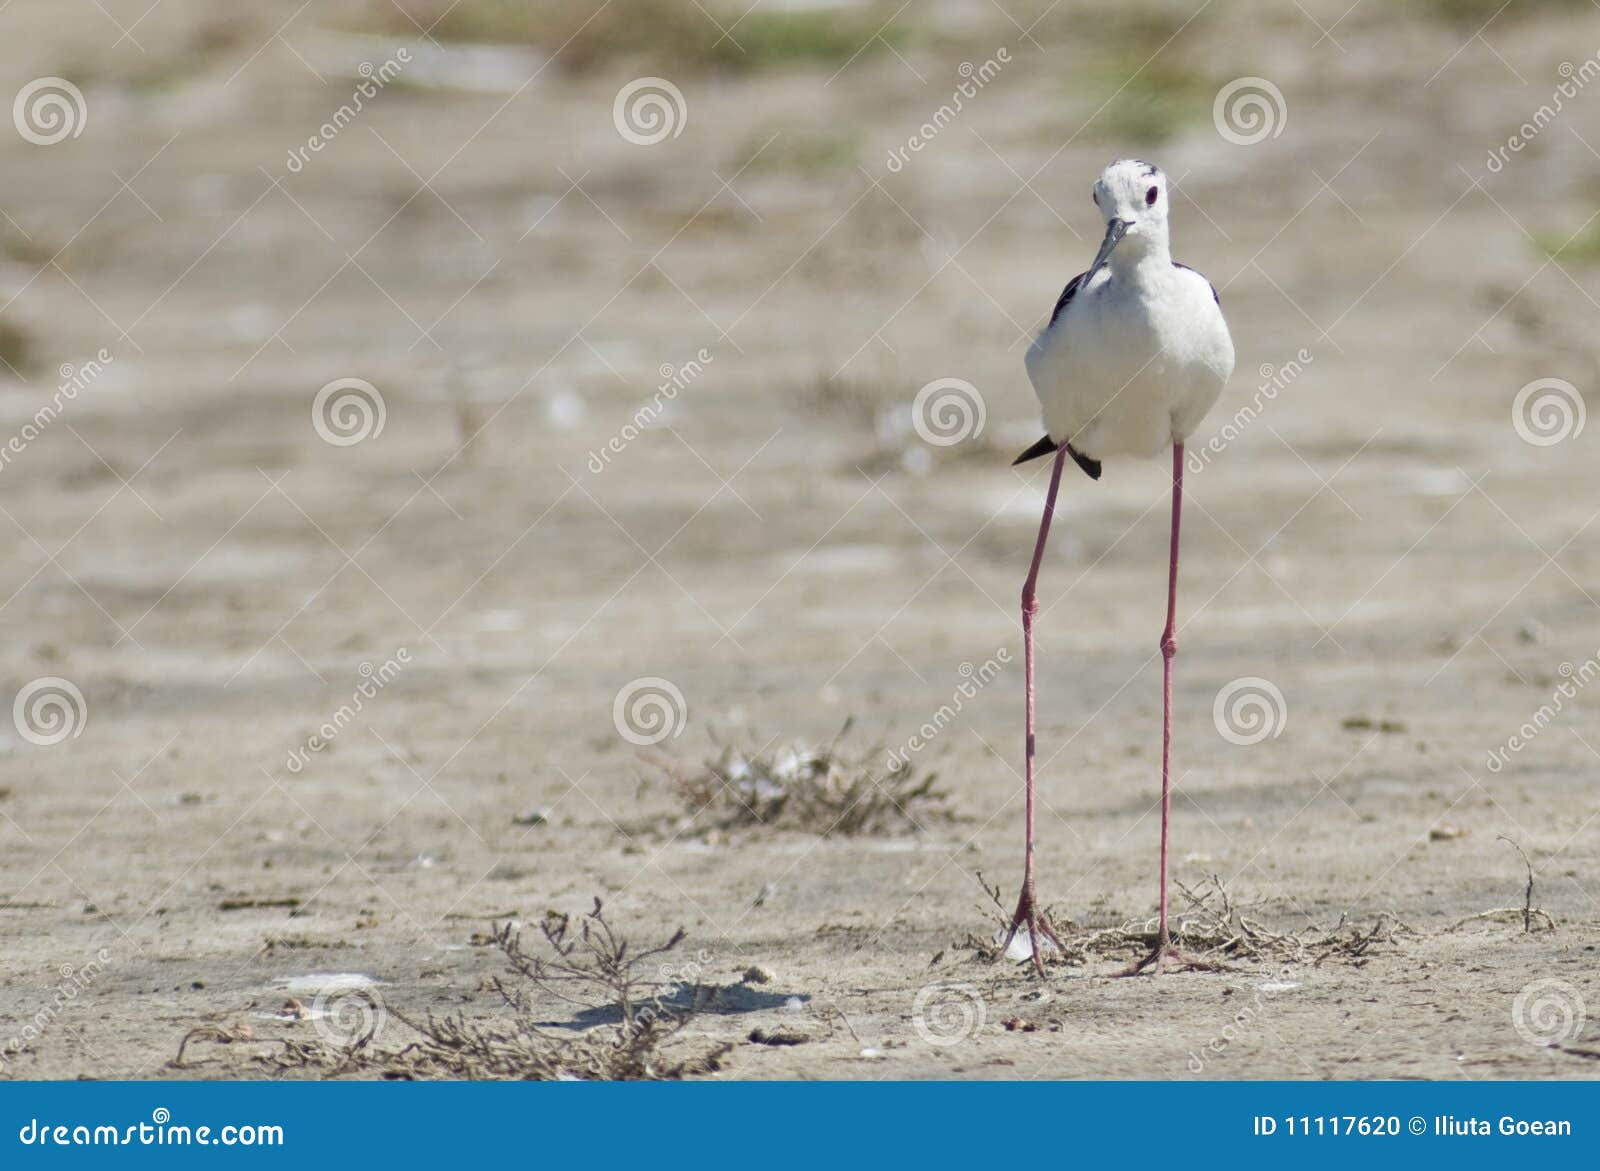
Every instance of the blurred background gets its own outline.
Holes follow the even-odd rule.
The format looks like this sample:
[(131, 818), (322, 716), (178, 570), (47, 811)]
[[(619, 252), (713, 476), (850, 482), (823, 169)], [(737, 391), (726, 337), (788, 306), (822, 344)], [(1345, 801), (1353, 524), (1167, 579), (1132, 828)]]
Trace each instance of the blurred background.
[[(1008, 464), (1041, 430), (1022, 354), (1101, 232), (1089, 188), (1111, 158), (1147, 157), (1170, 176), (1175, 257), (1210, 275), (1234, 333), (1238, 372), (1191, 448), (1178, 671), (1178, 877), (1217, 873), (1256, 915), (1287, 929), (1393, 908), (1424, 931), (1522, 898), (1523, 867), (1498, 834), (1527, 850), (1570, 953), (1511, 949), (1463, 958), (1441, 934), (1423, 965), (1510, 973), (1449, 990), (1466, 1025), (1388, 996), (1348, 1021), (1340, 987), (1311, 995), (1249, 1059), (1253, 1076), (1452, 1074), (1464, 1045), (1503, 1076), (1561, 1075), (1509, 1030), (1506, 996), (1594, 940), (1595, 701), (1577, 685), (1597, 670), (1594, 433), (1582, 427), (1597, 375), (1600, 11), (1586, 0), (1075, 2), (268, 0), (239, 11), (187, 0), (14, 0), (0, 9), (0, 90), (13, 100), (0, 157), (0, 653), (12, 713), (0, 785), (1, 1013), (17, 1030), (59, 968), (110, 950), (84, 1000), (17, 1051), (8, 1073), (156, 1075), (193, 1022), (233, 1020), (301, 970), (370, 972), (413, 1010), (471, 1002), (474, 920), (607, 898), (650, 927), (684, 922), (720, 970), (771, 960), (799, 993), (836, 995), (862, 1027), (893, 1035), (935, 952), (987, 925), (978, 871), (1013, 895), (1020, 870), (1021, 660), (1016, 608), (1048, 469)], [(1144, 917), (1153, 904), (1167, 468), (1125, 461), (1066, 484), (1042, 584), (1040, 892), (1064, 920)], [(892, 750), (939, 775), (941, 807), (914, 831), (842, 836), (819, 824), (733, 833), (687, 816), (671, 777), (729, 746), (752, 760), (832, 738), (848, 718), (864, 759)], [(1055, 1054), (1047, 1072), (1172, 1077), (1216, 1022), (1207, 992), (1155, 1030), (1142, 991), (1115, 989), (1097, 1011), (1126, 1015), (1121, 1032)], [(752, 1058), (739, 1073), (857, 1075), (822, 1045)], [(950, 1075), (971, 1053), (921, 1047), (892, 1072)]]

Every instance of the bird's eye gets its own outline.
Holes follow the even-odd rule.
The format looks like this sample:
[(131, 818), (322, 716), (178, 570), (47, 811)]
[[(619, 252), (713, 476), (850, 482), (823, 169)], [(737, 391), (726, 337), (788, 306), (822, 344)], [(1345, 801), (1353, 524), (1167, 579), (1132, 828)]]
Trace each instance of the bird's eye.
[(1091, 199), (1097, 208), (1098, 206), (1098, 194), (1097, 189), (1091, 189)]
[(1157, 187), (1153, 186), (1146, 191), (1145, 200), (1147, 206), (1153, 206), (1157, 202), (1159, 191)]

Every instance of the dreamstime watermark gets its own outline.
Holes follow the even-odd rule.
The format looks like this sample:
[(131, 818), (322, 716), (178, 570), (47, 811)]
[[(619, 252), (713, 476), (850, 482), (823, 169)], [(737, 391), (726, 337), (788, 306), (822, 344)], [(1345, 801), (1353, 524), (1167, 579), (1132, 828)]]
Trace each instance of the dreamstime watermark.
[(986, 420), (986, 404), (974, 384), (958, 378), (941, 378), (928, 383), (919, 390), (912, 403), (912, 425), (919, 437), (932, 446), (943, 447), (952, 446), (982, 433)]
[(315, 1031), (323, 1042), (335, 1048), (345, 1048), (375, 1038), (387, 1022), (388, 1014), (385, 1002), (376, 989), (366, 984), (358, 985), (335, 982), (318, 989), (313, 998), (309, 1013)]
[(1560, 979), (1545, 978), (1532, 981), (1523, 987), (1514, 998), (1511, 1015), (1516, 1032), (1529, 1044), (1541, 1047), (1558, 1046), (1581, 1036), (1586, 1022), (1586, 1004), (1583, 996), (1576, 986)]
[(325, 122), (309, 137), (304, 145), (290, 150), (287, 155), (287, 170), (297, 174), (303, 170), (313, 154), (319, 153), (353, 122), (365, 107), (365, 103), (373, 98), (401, 73), (404, 67), (412, 61), (410, 49), (402, 47), (395, 54), (375, 69), (370, 62), (362, 62), (358, 67), (358, 72), (363, 79), (355, 88), (349, 101), (338, 108), (329, 120)]
[(319, 390), (313, 400), (311, 415), (314, 429), (325, 442), (338, 447), (351, 446), (382, 434), (386, 421), (386, 404), (379, 390), (371, 383), (359, 378), (341, 378), (328, 383)]
[(1186, 469), (1195, 475), (1204, 470), (1215, 456), (1220, 454), (1250, 426), (1279, 394), (1298, 379), (1314, 358), (1303, 346), (1291, 360), (1277, 367), (1265, 362), (1258, 369), (1260, 380), (1250, 401), (1236, 411), (1232, 417), (1224, 422), (1204, 445), (1187, 450)]
[(962, 680), (953, 692), (950, 701), (940, 706), (927, 721), (900, 747), (889, 751), (886, 760), (886, 768), (891, 772), (905, 767), (913, 756), (925, 748), (959, 717), (966, 704), (1003, 672), (1012, 660), (1008, 649), (1000, 647), (992, 657), (976, 668), (970, 661), (963, 661), (957, 671)]
[(682, 1015), (696, 1007), (712, 957), (708, 950), (702, 949), (696, 952), (693, 959), (680, 959), (662, 964), (659, 969), (656, 988), (645, 1003), (634, 1011), (636, 1022), (647, 1023), (659, 1017), (669, 1021), (682, 1019)]
[(0, 1048), (0, 1070), (10, 1065), (13, 1059), (25, 1052), (47, 1031), (66, 1007), (101, 976), (111, 961), (110, 950), (101, 947), (90, 961), (78, 967), (68, 964), (61, 965), (59, 980), (50, 992), (47, 1001), (30, 1017), (26, 1018), (19, 1031), (8, 1038)]
[(1203, 1073), (1209, 1059), (1220, 1056), (1234, 1041), (1255, 1031), (1255, 1026), (1273, 997), (1289, 988), (1288, 984), (1268, 982), (1257, 987), (1250, 1001), (1236, 1011), (1225, 1026), (1209, 1042), (1189, 1052), (1187, 1066), (1191, 1074), (1198, 1076)]
[(687, 104), (681, 90), (672, 82), (660, 77), (644, 76), (629, 82), (618, 91), (613, 104), (613, 123), (618, 133), (627, 141), (635, 145), (651, 146), (681, 135), (686, 126), (688, 114)]
[(1259, 744), (1270, 738), (1275, 739), (1281, 735), (1287, 723), (1288, 711), (1283, 693), (1273, 682), (1261, 677), (1248, 676), (1233, 680), (1220, 689), (1214, 700), (1213, 719), (1217, 731), (1229, 744), (1248, 746)]
[(81, 90), (69, 80), (55, 76), (46, 76), (30, 81), (16, 95), (13, 105), (13, 120), (15, 128), (24, 140), (35, 145), (44, 146), (56, 145), (69, 137), (76, 139), (84, 132), (88, 116), (87, 103)]
[(701, 985), (712, 958), (710, 951), (703, 949), (696, 952), (693, 959), (679, 959), (661, 964), (658, 971), (659, 984), (667, 990), (666, 996), (671, 997), (686, 988), (693, 989)]
[(77, 366), (65, 362), (59, 369), (60, 380), (49, 402), (39, 408), (0, 449), (0, 471), (2, 471), (36, 439), (55, 422), (67, 405), (99, 378), (113, 358), (107, 349), (101, 348), (93, 358)]
[(969, 62), (962, 62), (956, 69), (962, 80), (952, 93), (950, 100), (939, 107), (929, 121), (925, 122), (899, 146), (888, 151), (886, 166), (891, 173), (899, 173), (908, 163), (912, 154), (919, 153), (950, 125), (963, 110), (966, 101), (973, 98), (1000, 73), (1004, 66), (1012, 61), (1009, 49), (1001, 46), (993, 56), (976, 67)]
[(1213, 122), (1220, 136), (1234, 145), (1250, 146), (1281, 135), (1286, 125), (1288, 114), (1287, 104), (1281, 90), (1270, 80), (1255, 76), (1247, 76), (1230, 81), (1218, 91), (1213, 104)]
[(324, 751), (365, 709), (365, 705), (391, 683), (412, 660), (408, 648), (400, 646), (395, 655), (376, 668), (369, 662), (363, 662), (357, 670), (362, 679), (353, 690), (350, 701), (344, 704), (307, 739), (288, 754), (286, 764), (289, 772), (297, 774), (303, 770), (312, 755)]
[(923, 986), (917, 993), (912, 1006), (913, 1026), (918, 1036), (929, 1045), (942, 1048), (956, 1045), (978, 1034), (986, 1022), (987, 1008), (985, 998), (973, 985), (965, 983), (937, 982)]
[(678, 394), (699, 377), (713, 360), (713, 355), (703, 346), (697, 352), (694, 358), (678, 367), (663, 363), (659, 369), (660, 381), (653, 396), (635, 410), (629, 421), (602, 446), (588, 453), (587, 467), (591, 474), (597, 475), (604, 471), (614, 456), (619, 455), (644, 430), (652, 426)]
[(23, 1146), (56, 1147), (111, 1147), (285, 1146), (284, 1126), (276, 1124), (227, 1124), (219, 1127), (171, 1123), (171, 1110), (158, 1106), (150, 1113), (151, 1121), (121, 1126), (99, 1123), (92, 1126), (81, 1123), (69, 1126), (33, 1117), (18, 1130), (18, 1140)]
[(647, 676), (634, 679), (623, 686), (615, 696), (612, 715), (615, 728), (624, 739), (637, 746), (648, 747), (679, 736), (687, 724), (687, 704), (682, 691), (671, 681), (661, 677)]
[(1566, 100), (1575, 98), (1591, 81), (1600, 76), (1600, 50), (1575, 67), (1569, 62), (1562, 62), (1558, 67), (1558, 73), (1564, 80), (1557, 86), (1548, 102), (1542, 105), (1508, 137), (1503, 145), (1488, 152), (1486, 167), (1490, 173), (1499, 174), (1510, 160), (1510, 155), (1519, 153), (1535, 139), (1564, 112)]
[(1576, 667), (1570, 662), (1562, 662), (1558, 670), (1564, 681), (1556, 686), (1549, 701), (1543, 704), (1501, 745), (1489, 751), (1485, 765), (1491, 773), (1498, 773), (1510, 762), (1510, 758), (1530, 745), (1532, 741), (1562, 713), (1567, 703), (1600, 674), (1600, 650), (1595, 655)]
[(1586, 406), (1581, 392), (1571, 383), (1558, 378), (1542, 378), (1533, 381), (1521, 388), (1514, 400), (1511, 414), (1513, 426), (1519, 438), (1530, 445), (1542, 447), (1552, 446), (1582, 434), (1586, 421)]
[(32, 680), (19, 690), (13, 702), (13, 720), (16, 730), (23, 739), (37, 746), (49, 747), (81, 736), (87, 720), (87, 704), (82, 691), (71, 681), (61, 677), (47, 676)]

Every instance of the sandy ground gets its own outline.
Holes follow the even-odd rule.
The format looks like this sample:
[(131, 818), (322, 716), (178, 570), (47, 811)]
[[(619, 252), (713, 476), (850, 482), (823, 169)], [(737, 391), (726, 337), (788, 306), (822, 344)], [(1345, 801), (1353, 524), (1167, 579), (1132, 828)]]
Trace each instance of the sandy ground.
[[(714, 986), (761, 964), (774, 978), (691, 1025), (691, 1036), (738, 1042), (718, 1077), (1588, 1077), (1600, 1072), (1600, 929), (1596, 698), (1585, 689), (1600, 648), (1596, 430), (1532, 444), (1513, 421), (1519, 389), (1545, 378), (1596, 391), (1599, 276), (1580, 250), (1552, 262), (1544, 248), (1595, 226), (1595, 95), (1584, 92), (1496, 170), (1487, 161), (1600, 43), (1600, 15), (1585, 5), (1449, 20), (1332, 3), (1167, 5), (1095, 27), (1043, 4), (912, 5), (857, 58), (723, 73), (623, 57), (574, 73), (533, 53), (476, 58), (411, 37), (340, 40), (388, 5), (266, 3), (241, 27), (206, 25), (197, 3), (73, 5), (17, 0), (0, 13), (4, 95), (46, 74), (75, 79), (86, 100), (80, 134), (49, 146), (0, 135), (0, 321), (13, 336), (0, 377), (0, 432), (17, 436), (0, 473), (0, 649), (7, 700), (30, 693), (5, 735), (0, 805), (0, 1031), (7, 1077), (259, 1077), (261, 1045), (176, 1047), (198, 1025), (315, 1041), (318, 1021), (274, 1019), (288, 998), (327, 1001), (326, 973), (365, 975), (394, 1012), (494, 1014), (492, 924), (605, 903), (640, 943), (686, 927), (681, 961)], [(1176, 254), (1216, 281), (1239, 348), (1238, 372), (1194, 447), (1260, 400), (1188, 484), (1177, 683), (1175, 877), (1192, 888), (1215, 873), (1251, 922), (1276, 932), (1403, 922), (1359, 957), (1239, 959), (1225, 971), (1117, 981), (1118, 954), (1036, 978), (961, 944), (994, 930), (978, 871), (1014, 898), (1021, 867), (1021, 646), (1016, 611), (1047, 469), (1007, 465), (1039, 429), (1021, 354), (1098, 235), (1088, 187), (1105, 160), (1137, 152), (1173, 177)], [(1040, 893), (1078, 931), (1154, 912), (1167, 473), (1163, 465), (1122, 462), (1067, 482), (1042, 585)], [(862, 749), (945, 723), (913, 760), (937, 771), (955, 819), (906, 836), (714, 831), (689, 820), (655, 760), (692, 770), (721, 741), (747, 749), (826, 741), (850, 715)], [(915, 394), (934, 379), (964, 379), (982, 395), (982, 432), (945, 447), (911, 426)], [(347, 446), (325, 441), (312, 419), (318, 389), (345, 378), (378, 388), (383, 429)], [(638, 146), (612, 122), (618, 90), (646, 72), (675, 81), (677, 135)], [(1243, 146), (1218, 133), (1211, 99), (1245, 75), (1276, 84), (1275, 133)], [(388, 54), (412, 45), (419, 64), (293, 170), (288, 160)], [(666, 680), (668, 738), (643, 749), (619, 733), (616, 702), (639, 679)], [(887, 160), (1002, 47), (1009, 60), (901, 167)], [(1238, 679), (1266, 680), (1266, 738), (1234, 731), (1213, 704)], [(1479, 912), (1524, 905), (1525, 866), (1503, 834), (1528, 854), (1551, 931)], [(323, 750), (294, 754), (366, 684), (369, 694)], [(664, 375), (703, 367), (629, 431)], [(24, 430), (70, 379), (87, 380), (44, 425)], [(754, 1028), (801, 1031), (805, 1045), (748, 1044)], [(1509, 739), (1558, 698), (1525, 747)]]

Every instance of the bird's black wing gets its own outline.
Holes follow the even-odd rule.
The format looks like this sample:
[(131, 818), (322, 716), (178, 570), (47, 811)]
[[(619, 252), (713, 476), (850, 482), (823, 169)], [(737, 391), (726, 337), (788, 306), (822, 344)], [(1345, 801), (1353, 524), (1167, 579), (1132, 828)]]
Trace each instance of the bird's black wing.
[[(1042, 456), (1056, 452), (1060, 447), (1047, 435), (1032, 445), (1015, 459), (1012, 466), (1016, 466)], [(1068, 444), (1067, 452), (1084, 472), (1093, 480), (1099, 480), (1103, 468), (1100, 462), (1084, 455)]]
[(1208, 285), (1211, 289), (1213, 296), (1215, 302), (1220, 306), (1220, 297), (1214, 285), (1201, 273), (1190, 266), (1174, 261), (1173, 263), (1174, 267), (1192, 272), (1206, 280)]
[[(1072, 278), (1062, 291), (1053, 309), (1050, 320), (1051, 326), (1055, 323), (1077, 292), (1088, 274), (1080, 273)], [(1018, 456), (1013, 462), (1015, 466), (1057, 451), (1059, 446), (1047, 434)], [(1093, 480), (1100, 479), (1102, 468), (1101, 463), (1082, 454), (1068, 444), (1067, 451), (1081, 469)]]
[(1054, 307), (1050, 320), (1050, 324), (1054, 324), (1076, 293), (1087, 274), (1080, 273), (1069, 281), (1060, 295)]

